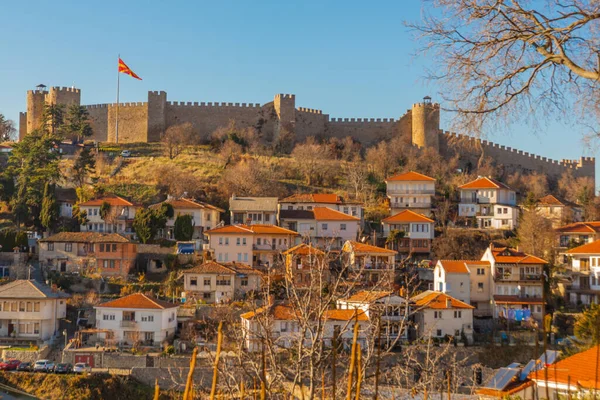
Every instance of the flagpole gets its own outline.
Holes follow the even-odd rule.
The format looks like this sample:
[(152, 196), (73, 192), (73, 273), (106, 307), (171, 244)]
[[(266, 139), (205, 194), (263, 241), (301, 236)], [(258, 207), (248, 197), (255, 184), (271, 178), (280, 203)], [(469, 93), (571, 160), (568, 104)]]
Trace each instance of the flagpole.
[[(115, 143), (119, 144), (118, 143), (118, 130), (119, 126), (118, 122), (119, 112), (119, 102), (120, 82), (120, 75), (119, 68), (117, 68), (117, 86), (116, 107), (116, 116), (115, 121), (116, 119), (115, 126)], [(118, 56), (118, 64), (119, 66), (120, 57), (120, 53)]]

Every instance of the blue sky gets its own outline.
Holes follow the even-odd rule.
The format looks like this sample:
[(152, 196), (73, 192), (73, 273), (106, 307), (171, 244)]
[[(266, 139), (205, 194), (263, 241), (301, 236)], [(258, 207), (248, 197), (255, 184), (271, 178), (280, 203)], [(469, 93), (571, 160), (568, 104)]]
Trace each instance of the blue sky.
[[(81, 89), (83, 104), (115, 102), (116, 88), (117, 54), (142, 78), (141, 82), (125, 76), (121, 78), (121, 102), (146, 101), (148, 90), (166, 90), (171, 101), (212, 101), (264, 103), (272, 100), (274, 93), (296, 93), (296, 106), (320, 109), (334, 117), (398, 117), (426, 94), (436, 99), (436, 87), (423, 81), (423, 69), (434, 65), (435, 60), (414, 56), (417, 46), (402, 21), (420, 19), (421, 1), (411, 0), (372, 3), (361, 1), (278, 1), (211, 1), (108, 1), (98, 2), (66, 1), (10, 1), (3, 5), (3, 22), (0, 26), (0, 50), (4, 60), (0, 65), (0, 112), (18, 123), (18, 111), (25, 111), (25, 92), (41, 82), (49, 86), (75, 86)], [(596, 155), (582, 141), (583, 128), (565, 126), (555, 123), (535, 135), (528, 125), (514, 126), (510, 133), (486, 132), (489, 140), (555, 159)]]

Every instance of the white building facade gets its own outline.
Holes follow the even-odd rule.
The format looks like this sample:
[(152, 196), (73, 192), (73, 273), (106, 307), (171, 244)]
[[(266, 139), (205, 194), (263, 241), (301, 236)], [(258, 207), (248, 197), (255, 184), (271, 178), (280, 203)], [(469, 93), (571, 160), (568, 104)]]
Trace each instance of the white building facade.
[(502, 183), (487, 177), (481, 177), (473, 181), (459, 187), (460, 193), (459, 216), (475, 221), (475, 226), (481, 229), (506, 229), (511, 230), (517, 227), (519, 213), (519, 209), (516, 204), (516, 192), (509, 187)]

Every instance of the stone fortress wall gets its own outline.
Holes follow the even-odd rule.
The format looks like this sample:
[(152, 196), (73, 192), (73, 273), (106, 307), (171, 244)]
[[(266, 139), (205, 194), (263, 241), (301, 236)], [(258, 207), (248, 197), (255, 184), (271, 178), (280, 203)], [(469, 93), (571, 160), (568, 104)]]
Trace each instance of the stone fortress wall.
[[(368, 146), (395, 136), (409, 137), (412, 144), (420, 148), (432, 148), (447, 156), (460, 151), (454, 144), (458, 141), (466, 142), (473, 151), (472, 158), (483, 150), (484, 154), (507, 168), (541, 172), (557, 177), (569, 169), (576, 176), (588, 176), (595, 179), (595, 158), (583, 157), (578, 160), (554, 160), (464, 135), (442, 131), (440, 127), (440, 107), (427, 96), (423, 102), (416, 103), (399, 118), (333, 118), (319, 110), (296, 106), (296, 97), (292, 94), (275, 94), (273, 101), (264, 104), (252, 103), (186, 102), (168, 101), (166, 91), (149, 91), (147, 102), (121, 103), (118, 108), (119, 126), (119, 143), (143, 142), (158, 142), (168, 128), (184, 123), (190, 123), (195, 133), (205, 139), (219, 127), (227, 126), (233, 120), (239, 128), (255, 127), (263, 137), (269, 140), (277, 139), (284, 129), (292, 133), (294, 138), (299, 141), (311, 136), (344, 138), (350, 136)], [(20, 138), (41, 125), (44, 104), (80, 104), (81, 92), (75, 88), (53, 87), (46, 91), (27, 91), (27, 111), (19, 114)], [(105, 142), (116, 142), (115, 130), (117, 111), (117, 104), (85, 105), (89, 113), (94, 135), (92, 139)]]

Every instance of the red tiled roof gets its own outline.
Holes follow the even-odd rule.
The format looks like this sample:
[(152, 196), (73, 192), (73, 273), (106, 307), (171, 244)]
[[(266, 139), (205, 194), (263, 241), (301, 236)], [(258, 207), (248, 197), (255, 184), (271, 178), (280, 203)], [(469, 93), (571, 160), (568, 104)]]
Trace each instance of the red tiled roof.
[(282, 253), (282, 254), (286, 255), (288, 254), (301, 255), (313, 255), (324, 256), (325, 254), (324, 252), (319, 249), (308, 244), (302, 243), (287, 250)]
[(433, 178), (417, 172), (411, 171), (408, 172), (399, 174), (386, 179), (386, 182), (391, 181), (433, 181), (437, 180)]
[(362, 291), (353, 295), (345, 300), (343, 300), (347, 302), (366, 303), (370, 303), (378, 300), (385, 297), (392, 295), (394, 293), (391, 291)]
[(463, 185), (459, 186), (459, 189), (506, 189), (510, 190), (512, 189), (505, 184), (493, 179), (486, 177), (479, 177), (479, 178)]
[(413, 297), (411, 300), (416, 306), (425, 308), (438, 309), (448, 309), (447, 299), (451, 301), (450, 302), (451, 308), (470, 309), (474, 309), (475, 307), (461, 301), (441, 292), (431, 291), (427, 291)]
[[(220, 208), (210, 205), (210, 204), (186, 198), (181, 198), (177, 199), (169, 199), (164, 201), (164, 203), (168, 203), (175, 209), (179, 208), (182, 209), (209, 209), (221, 212), (224, 212), (224, 210)], [(156, 205), (163, 204), (160, 203)]]
[[(574, 388), (591, 389), (600, 389), (600, 375), (598, 368), (599, 360), (598, 356), (600, 344), (590, 348), (590, 349), (566, 358), (546, 368), (547, 370), (547, 380), (552, 383), (571, 384)], [(546, 381), (546, 370), (543, 369), (538, 371), (530, 373), (528, 378), (534, 381)]]
[(273, 319), (278, 320), (298, 320), (298, 315), (291, 306), (287, 305), (277, 304), (271, 306), (258, 308), (254, 311), (251, 311), (240, 315), (241, 318), (246, 319), (251, 319), (258, 315), (268, 312)]
[(563, 233), (595, 233), (600, 232), (600, 221), (590, 221), (588, 222), (578, 222), (569, 224), (555, 229), (556, 232)]
[(222, 234), (225, 233), (248, 234), (269, 234), (292, 235), (296, 236), (299, 234), (297, 232), (284, 228), (274, 225), (259, 224), (253, 225), (249, 225), (240, 224), (236, 225), (227, 225), (222, 227), (214, 228), (205, 232), (208, 234), (214, 233), (218, 233)]
[(343, 250), (348, 252), (365, 253), (380, 253), (384, 254), (391, 255), (397, 254), (397, 251), (392, 250), (354, 241), (349, 240), (343, 245)]
[(360, 218), (348, 215), (336, 210), (326, 207), (314, 207), (313, 211), (315, 218), (315, 220), (320, 221), (359, 221)]
[(406, 222), (424, 222), (431, 223), (435, 222), (432, 219), (428, 218), (421, 214), (414, 212), (411, 210), (404, 210), (394, 215), (381, 220), (385, 223)]
[(469, 274), (470, 272), (467, 266), (467, 260), (439, 260), (438, 262), (447, 273), (464, 273)]
[(565, 206), (565, 203), (554, 196), (549, 194), (543, 197), (538, 200), (538, 205), (559, 206)]
[(105, 202), (112, 206), (134, 206), (136, 205), (123, 198), (115, 195), (108, 195), (103, 197), (85, 202), (79, 204), (79, 206), (101, 206)]
[(565, 252), (567, 254), (600, 254), (600, 240), (596, 240), (596, 241), (579, 246), (571, 249)]
[(509, 264), (547, 264), (547, 261), (535, 256), (531, 255), (506, 247), (502, 248), (496, 248), (492, 249), (492, 253), (496, 263)]
[(521, 391), (533, 385), (534, 381), (527, 380), (523, 382), (518, 381), (510, 383), (506, 388), (502, 390), (498, 390), (489, 388), (481, 388), (476, 390), (476, 394), (487, 396), (497, 397), (503, 399), (511, 395)]
[(191, 273), (200, 273), (225, 274), (234, 275), (240, 273), (247, 274), (262, 275), (262, 273), (248, 265), (241, 263), (232, 262), (224, 263), (219, 263), (215, 261), (208, 261), (193, 267), (184, 271), (184, 274)]
[(83, 232), (60, 232), (47, 238), (41, 239), (40, 242), (62, 242), (69, 243), (67, 242), (78, 243), (127, 243), (131, 242), (130, 240), (120, 234), (114, 233)]
[(350, 321), (355, 320), (360, 321), (367, 321), (369, 320), (366, 314), (362, 310), (344, 309), (333, 309), (327, 310), (323, 313), (323, 320)]
[(240, 234), (247, 234), (252, 235), (254, 232), (244, 225), (228, 225), (224, 226), (211, 229), (205, 232), (207, 234), (216, 234), (214, 233), (225, 234), (233, 233)]
[(119, 308), (134, 309), (163, 309), (179, 307), (179, 304), (176, 304), (152, 298), (141, 293), (135, 293), (130, 295), (98, 305), (97, 307)]

